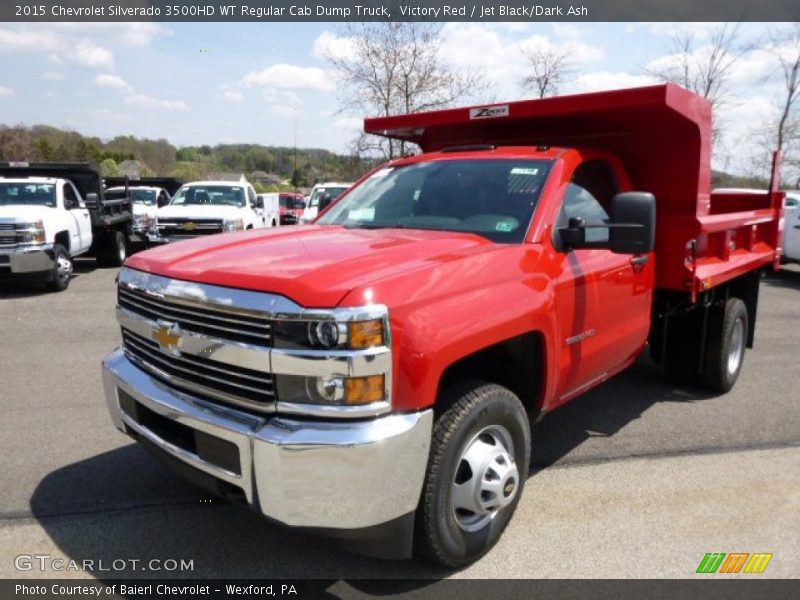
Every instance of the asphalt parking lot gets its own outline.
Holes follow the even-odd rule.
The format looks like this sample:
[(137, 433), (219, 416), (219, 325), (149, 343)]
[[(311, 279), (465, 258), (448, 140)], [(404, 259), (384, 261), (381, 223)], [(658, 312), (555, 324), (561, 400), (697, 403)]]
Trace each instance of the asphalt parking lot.
[(0, 288), (0, 368), (2, 485), (0, 489), (0, 577), (77, 577), (87, 573), (16, 570), (14, 558), (21, 554), (42, 554), (76, 560), (152, 559), (193, 559), (193, 572), (141, 572), (127, 568), (110, 576), (328, 578), (359, 588), (357, 578), (526, 577), (692, 577), (705, 552), (770, 552), (775, 555), (763, 577), (800, 576), (800, 395), (797, 390), (800, 350), (800, 269), (791, 267), (762, 283), (755, 351), (748, 352), (741, 377), (733, 392), (719, 398), (671, 384), (644, 358), (625, 373), (546, 418), (534, 430), (534, 464), (520, 508), (500, 544), (480, 562), (458, 573), (444, 573), (418, 561), (388, 562), (360, 557), (270, 524), (243, 509), (213, 499), (161, 470), (143, 451), (111, 426), (102, 395), (100, 360), (120, 342), (114, 318), (114, 270), (98, 270), (91, 260), (81, 261), (68, 291), (51, 295), (35, 289)]

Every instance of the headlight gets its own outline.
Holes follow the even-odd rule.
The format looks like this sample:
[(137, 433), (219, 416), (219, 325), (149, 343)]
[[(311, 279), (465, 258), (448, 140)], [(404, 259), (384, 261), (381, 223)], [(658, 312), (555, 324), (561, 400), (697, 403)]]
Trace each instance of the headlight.
[(384, 374), (361, 377), (313, 377), (286, 375), (276, 375), (277, 392), (279, 401), (283, 402), (337, 406), (356, 406), (370, 404), (387, 399), (386, 378)]
[(229, 220), (225, 220), (223, 226), (223, 231), (229, 232), (234, 231), (243, 230), (244, 226), (243, 219), (239, 219)]
[(43, 223), (43, 220), (31, 223), (18, 223), (16, 226), (18, 242), (22, 244), (42, 244), (46, 242), (46, 235)]
[(372, 320), (341, 322), (330, 320), (304, 321), (277, 321), (274, 325), (274, 345), (278, 348), (298, 348), (328, 350), (362, 350), (386, 345), (386, 333), (383, 319), (370, 319)]
[(154, 224), (154, 219), (150, 216), (146, 214), (140, 214), (138, 215), (134, 215), (134, 226), (138, 229), (142, 229), (146, 230), (152, 228)]

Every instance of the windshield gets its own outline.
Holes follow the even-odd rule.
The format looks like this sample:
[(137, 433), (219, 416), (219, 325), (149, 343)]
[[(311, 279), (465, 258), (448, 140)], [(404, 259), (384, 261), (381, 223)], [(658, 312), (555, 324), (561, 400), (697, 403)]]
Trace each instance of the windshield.
[(244, 188), (241, 186), (225, 185), (211, 185), (207, 186), (184, 186), (177, 192), (171, 203), (173, 205), (225, 205), (241, 207), (245, 206), (245, 201)]
[[(150, 205), (156, 205), (156, 194), (155, 190), (136, 188), (128, 188), (128, 192), (131, 199), (135, 204)], [(106, 198), (124, 197), (126, 187), (111, 187), (106, 190)]]
[(455, 159), (430, 161), (380, 169), (330, 209), (317, 223), (357, 228), (400, 228), (471, 232), (501, 243), (519, 243), (523, 240), (552, 161), (516, 159), (480, 159), (474, 160)]
[(35, 205), (51, 207), (56, 207), (56, 189), (54, 184), (18, 182), (0, 182), (0, 206), (15, 205)]
[(329, 194), (331, 202), (337, 198), (345, 191), (350, 188), (346, 187), (340, 187), (330, 186), (328, 187), (321, 187), (314, 190), (309, 201), (309, 206), (314, 207), (318, 206), (320, 200), (325, 194)]

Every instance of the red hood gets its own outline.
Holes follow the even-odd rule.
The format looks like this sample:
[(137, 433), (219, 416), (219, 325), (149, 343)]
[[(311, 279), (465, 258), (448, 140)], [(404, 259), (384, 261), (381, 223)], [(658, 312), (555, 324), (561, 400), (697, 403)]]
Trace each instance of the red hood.
[(299, 227), (259, 230), (234, 234), (223, 234), (167, 245), (135, 255), (126, 261), (127, 266), (167, 277), (203, 283), (281, 294), (306, 307), (332, 307), (337, 305), (347, 293), (357, 288), (403, 272), (438, 262), (462, 258), (478, 250), (493, 246), (492, 242), (472, 234), (450, 232), (388, 229), (375, 230), (347, 229), (341, 227), (309, 225)]

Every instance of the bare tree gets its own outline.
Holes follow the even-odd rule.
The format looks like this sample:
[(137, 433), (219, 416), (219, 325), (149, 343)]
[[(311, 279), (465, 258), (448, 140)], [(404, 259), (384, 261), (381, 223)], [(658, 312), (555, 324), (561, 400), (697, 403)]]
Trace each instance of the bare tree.
[(783, 89), (783, 96), (779, 100), (779, 107), (780, 111), (776, 131), (776, 145), (778, 150), (783, 150), (788, 142), (797, 142), (798, 126), (796, 108), (800, 95), (800, 26), (796, 25), (790, 34), (773, 40), (772, 51), (777, 57), (779, 64), (779, 73), (782, 77)]
[(557, 95), (561, 84), (571, 77), (574, 71), (574, 65), (570, 57), (570, 52), (564, 48), (548, 46), (521, 50), (527, 61), (530, 73), (522, 79), (521, 84), (526, 90), (532, 87), (536, 90), (538, 98)]
[(670, 36), (673, 54), (671, 63), (659, 68), (647, 69), (648, 74), (662, 81), (676, 83), (708, 99), (717, 109), (725, 100), (731, 74), (741, 51), (737, 44), (739, 24), (724, 23), (711, 32), (708, 43), (704, 45), (699, 45), (691, 31), (679, 31)]
[[(338, 34), (351, 46), (348, 53), (327, 51), (325, 57), (335, 69), (340, 80), (340, 112), (358, 116), (369, 115), (379, 116), (426, 111), (447, 107), (458, 100), (481, 92), (486, 86), (481, 75), (473, 72), (457, 73), (443, 64), (440, 58), (442, 25), (435, 23), (403, 22), (377, 22), (373, 23), (347, 23)], [(355, 144), (359, 154), (377, 154), (389, 159), (406, 153), (405, 143), (392, 140), (376, 140), (362, 134)]]

